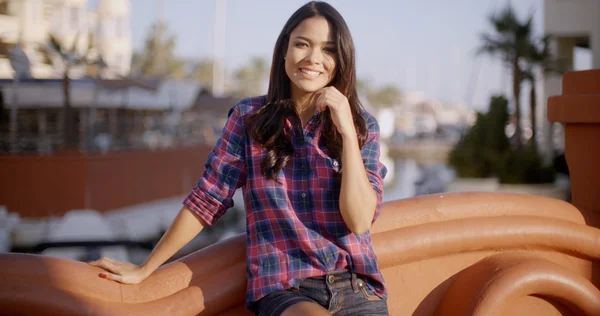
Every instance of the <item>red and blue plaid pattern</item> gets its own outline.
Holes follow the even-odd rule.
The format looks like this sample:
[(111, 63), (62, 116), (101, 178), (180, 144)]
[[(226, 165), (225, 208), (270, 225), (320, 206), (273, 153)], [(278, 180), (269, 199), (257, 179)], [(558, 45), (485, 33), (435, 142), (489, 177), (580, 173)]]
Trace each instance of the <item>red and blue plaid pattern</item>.
[[(350, 268), (353, 272), (366, 276), (369, 284), (378, 296), (385, 297), (387, 293), (371, 242), (370, 232), (359, 235), (352, 233), (343, 221), (339, 208), (339, 198), (341, 183), (341, 161), (331, 158), (325, 145), (319, 141), (322, 125), (316, 114), (304, 127), (297, 126), (293, 140), (294, 152), (287, 164), (278, 174), (278, 181), (268, 179), (261, 174), (261, 161), (266, 152), (262, 147), (251, 140), (245, 131), (245, 118), (265, 104), (264, 96), (242, 100), (231, 109), (220, 138), (208, 157), (203, 174), (184, 202), (185, 206), (194, 211), (211, 226), (233, 205), (233, 196), (236, 189), (242, 186), (245, 204), (247, 228), (247, 272), (248, 276), (247, 307), (272, 291), (287, 289), (297, 284), (299, 279), (324, 275), (330, 271)], [(364, 110), (363, 114), (369, 130), (368, 139), (361, 152), (368, 177), (377, 194), (378, 201), (373, 222), (378, 216), (382, 206), (383, 182), (387, 169), (379, 160), (379, 127), (375, 118)]]

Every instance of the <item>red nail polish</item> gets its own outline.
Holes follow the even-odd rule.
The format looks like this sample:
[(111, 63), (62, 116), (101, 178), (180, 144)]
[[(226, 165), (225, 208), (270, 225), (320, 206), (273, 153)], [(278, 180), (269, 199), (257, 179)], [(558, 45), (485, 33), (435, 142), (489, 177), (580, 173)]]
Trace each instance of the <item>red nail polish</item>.
[(107, 275), (105, 273), (101, 273), (100, 272), (99, 277), (103, 278), (107, 278)]

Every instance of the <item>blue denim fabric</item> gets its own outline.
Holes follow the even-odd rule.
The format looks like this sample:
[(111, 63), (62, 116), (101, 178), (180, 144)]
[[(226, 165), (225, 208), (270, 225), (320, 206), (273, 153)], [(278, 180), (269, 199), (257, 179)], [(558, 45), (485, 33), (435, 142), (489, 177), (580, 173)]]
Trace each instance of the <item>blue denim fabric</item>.
[(264, 297), (256, 303), (254, 311), (257, 316), (264, 316), (279, 315), (290, 306), (304, 301), (317, 303), (326, 309), (332, 314), (338, 316), (361, 315), (359, 316), (369, 315), (374, 316), (389, 315), (387, 303), (386, 299), (382, 299), (375, 295), (365, 281), (355, 274), (346, 271), (329, 273), (322, 277), (316, 277), (304, 279), (295, 287), (289, 290), (273, 292)]

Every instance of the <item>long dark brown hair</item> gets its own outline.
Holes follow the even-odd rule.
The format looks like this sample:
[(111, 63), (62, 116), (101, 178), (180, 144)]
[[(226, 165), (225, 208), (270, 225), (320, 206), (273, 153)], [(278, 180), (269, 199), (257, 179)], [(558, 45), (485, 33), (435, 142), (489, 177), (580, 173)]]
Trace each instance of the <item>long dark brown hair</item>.
[[(277, 174), (287, 163), (294, 150), (291, 138), (294, 133), (286, 124), (286, 119), (290, 119), (295, 125), (301, 123), (294, 104), (291, 100), (291, 82), (285, 71), (285, 58), (291, 33), (303, 20), (314, 17), (323, 17), (328, 21), (334, 32), (334, 40), (337, 50), (337, 59), (336, 72), (333, 79), (329, 85), (334, 87), (347, 97), (351, 110), (361, 149), (367, 137), (367, 129), (366, 124), (361, 114), (362, 106), (358, 98), (356, 88), (355, 49), (349, 29), (343, 18), (337, 10), (327, 3), (312, 1), (298, 9), (287, 21), (276, 42), (273, 55), (268, 92), (265, 105), (246, 119), (246, 127), (251, 139), (262, 146), (267, 152), (261, 163), (261, 173), (269, 179), (277, 179)], [(319, 114), (323, 124), (321, 138), (333, 158), (340, 159), (342, 151), (342, 139), (335, 126), (328, 109)]]

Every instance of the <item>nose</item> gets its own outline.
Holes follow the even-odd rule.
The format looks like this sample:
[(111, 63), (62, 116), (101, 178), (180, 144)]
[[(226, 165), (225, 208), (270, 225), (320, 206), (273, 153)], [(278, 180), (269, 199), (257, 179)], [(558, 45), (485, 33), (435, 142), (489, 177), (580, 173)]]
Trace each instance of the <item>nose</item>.
[(322, 62), (323, 54), (320, 48), (312, 48), (309, 52), (307, 56), (307, 60), (315, 64), (321, 64)]

